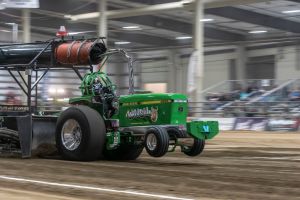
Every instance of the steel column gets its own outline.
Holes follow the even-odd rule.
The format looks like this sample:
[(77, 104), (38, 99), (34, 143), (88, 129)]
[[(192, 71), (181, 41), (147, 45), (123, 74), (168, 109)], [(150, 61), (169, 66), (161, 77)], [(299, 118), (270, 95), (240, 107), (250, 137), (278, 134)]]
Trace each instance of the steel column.
[(101, 37), (107, 37), (107, 14), (106, 16), (107, 8), (107, 0), (99, 0), (99, 5), (98, 10), (100, 14), (99, 16), (98, 23), (98, 36)]
[(204, 9), (203, 0), (196, 0), (195, 5), (195, 10), (194, 17), (195, 15), (194, 36), (194, 48), (197, 53), (196, 72), (194, 75), (196, 77), (194, 77), (196, 85), (196, 89), (194, 98), (192, 100), (197, 102), (202, 101), (202, 93), (203, 87), (204, 59), (204, 23), (200, 20), (203, 19), (204, 13)]
[(169, 72), (168, 79), (168, 83), (167, 88), (168, 86), (168, 91), (169, 93), (173, 93), (178, 92), (176, 86), (176, 80), (177, 78), (176, 67), (177, 69), (176, 64), (176, 50), (169, 50), (168, 53), (168, 58), (169, 56), (168, 62), (169, 60), (168, 65)]
[(32, 108), (31, 106), (32, 104), (31, 100), (32, 94), (32, 80), (31, 82), (32, 74), (32, 70), (30, 69), (26, 69), (25, 73), (27, 76), (27, 93), (28, 91), (27, 96), (27, 105), (29, 108), (29, 114), (33, 113), (32, 112)]
[(30, 14), (30, 10), (28, 9), (23, 9), (22, 12), (22, 20), (23, 36), (23, 42), (25, 43), (29, 43), (31, 40), (31, 35), (30, 28), (31, 30)]
[[(31, 24), (30, 13), (30, 9), (22, 9), (22, 19), (23, 37), (23, 41), (24, 43), (28, 43), (31, 42)], [(27, 80), (28, 82), (30, 78), (30, 84), (29, 86), (29, 82), (25, 83), (28, 89), (27, 92), (27, 103), (29, 107), (29, 113), (31, 113), (31, 75), (27, 77)], [(21, 71), (22, 76), (24, 76), (26, 75), (22, 72)], [(26, 99), (25, 95), (24, 97), (23, 95), (24, 100)], [(22, 79), (24, 79), (23, 77)]]
[(19, 42), (18, 41), (18, 24), (14, 23), (13, 25), (12, 23), (12, 41), (15, 43)]
[(245, 45), (241, 44), (240, 46), (239, 44), (236, 50), (237, 64), (236, 70), (237, 78), (238, 80), (242, 80), (246, 79), (246, 66), (247, 56), (247, 52), (245, 48)]
[[(100, 37), (104, 37), (107, 39), (104, 39), (105, 44), (107, 44), (108, 39), (107, 38), (107, 6), (107, 0), (97, 0), (99, 1), (98, 8), (98, 12), (100, 13), (98, 21), (98, 36)], [(106, 66), (105, 64), (102, 68), (102, 71), (106, 71)]]

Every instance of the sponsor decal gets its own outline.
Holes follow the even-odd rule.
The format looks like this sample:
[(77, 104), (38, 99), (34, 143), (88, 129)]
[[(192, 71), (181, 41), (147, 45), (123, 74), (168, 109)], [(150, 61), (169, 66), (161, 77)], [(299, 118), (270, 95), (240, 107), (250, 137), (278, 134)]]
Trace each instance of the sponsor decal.
[(283, 119), (270, 119), (268, 125), (268, 130), (273, 131), (297, 131), (299, 129), (299, 125), (300, 121), (299, 119), (287, 119), (281, 118)]
[(234, 125), (235, 119), (236, 118), (199, 118), (196, 120), (205, 121), (218, 121), (219, 125), (219, 129), (223, 131), (227, 131), (232, 130)]
[(152, 108), (146, 107), (144, 108), (138, 108), (130, 110), (128, 110), (126, 114), (126, 118), (131, 119), (140, 119), (151, 118), (149, 119), (153, 122), (156, 122), (158, 118), (158, 108), (150, 107)]
[(268, 121), (268, 119), (267, 118), (259, 117), (250, 118), (244, 117), (239, 117), (241, 118), (237, 118), (234, 125), (233, 130), (245, 130), (260, 131), (264, 131), (266, 128)]
[(203, 127), (203, 132), (208, 133), (210, 132), (209, 127), (208, 125), (203, 125), (202, 129)]
[(27, 106), (23, 106), (19, 105), (21, 106), (13, 105), (0, 105), (0, 112), (25, 112), (29, 111), (29, 107)]

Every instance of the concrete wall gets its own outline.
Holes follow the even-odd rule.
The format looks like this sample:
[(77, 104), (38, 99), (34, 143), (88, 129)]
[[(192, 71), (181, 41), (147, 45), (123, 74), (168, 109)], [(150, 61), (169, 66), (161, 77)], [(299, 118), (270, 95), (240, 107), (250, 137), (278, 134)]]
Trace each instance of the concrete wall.
[(281, 47), (265, 49), (256, 50), (252, 50), (248, 52), (248, 56), (255, 57), (255, 56), (274, 55), (276, 56), (275, 63), (275, 75), (276, 79), (283, 80), (291, 79), (300, 78), (300, 56), (299, 47), (297, 46), (289, 46), (285, 47)]
[[(176, 85), (175, 90), (169, 92), (186, 92), (187, 70), (189, 59), (186, 57), (177, 59), (175, 63), (170, 61), (167, 50), (164, 52), (160, 51), (160, 57), (166, 57), (166, 59), (158, 61), (152, 60), (146, 62), (142, 62), (142, 76), (141, 74), (142, 83), (169, 83), (171, 78), (176, 78)], [(286, 47), (281, 47), (258, 49), (246, 51), (246, 61), (247, 63), (247, 58), (252, 57), (268, 56), (273, 55), (275, 56), (275, 79), (284, 80), (300, 78), (300, 46), (288, 46)], [(231, 53), (219, 53), (212, 55), (205, 55), (204, 78), (204, 89), (226, 80), (230, 80), (231, 76), (230, 74), (231, 60), (238, 60), (240, 55), (236, 52)], [(176, 77), (171, 77), (170, 65), (174, 66), (176, 73)], [(237, 68), (242, 67), (237, 64)]]
[[(170, 79), (175, 79), (175, 89), (168, 92), (179, 92), (184, 93), (186, 92), (187, 78), (187, 73), (189, 62), (189, 58), (186, 57), (182, 58), (177, 58), (174, 63), (167, 59), (159, 61), (152, 61), (142, 62), (141, 67), (142, 72), (141, 76), (142, 80), (142, 84), (149, 83), (168, 83), (170, 86)], [(204, 88), (209, 87), (217, 83), (230, 79), (229, 69), (230, 67), (230, 60), (234, 58), (234, 54), (230, 53), (226, 54), (221, 54), (205, 56), (205, 60), (204, 73), (205, 74), (204, 81)], [(170, 66), (174, 68), (176, 74), (172, 76)]]

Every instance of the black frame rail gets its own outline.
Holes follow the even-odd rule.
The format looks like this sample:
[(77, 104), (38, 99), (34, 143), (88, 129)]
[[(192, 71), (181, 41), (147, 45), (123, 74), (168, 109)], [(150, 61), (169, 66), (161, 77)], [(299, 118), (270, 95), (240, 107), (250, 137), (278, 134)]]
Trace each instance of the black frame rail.
[[(80, 73), (79, 69), (83, 69), (92, 71), (92, 66), (78, 67), (71, 65), (61, 65), (55, 62), (54, 55), (54, 51), (51, 51), (49, 66), (43, 65), (39, 65), (38, 60), (49, 47), (53, 48), (58, 41), (54, 39), (49, 41), (45, 47), (39, 52), (35, 56), (29, 63), (19, 64), (10, 64), (0, 65), (0, 70), (6, 70), (14, 80), (23, 92), (27, 98), (27, 102), (26, 103), (27, 109), (19, 109), (24, 111), (24, 114), (29, 114), (29, 115), (33, 114), (32, 97), (35, 97), (35, 111), (37, 111), (37, 97), (38, 93), (37, 91), (39, 83), (43, 78), (51, 69), (60, 70), (73, 70), (80, 80), (84, 79)], [(15, 110), (14, 107), (19, 107), (16, 105), (12, 106), (8, 105), (4, 105), (2, 106), (12, 107), (9, 109), (7, 109), (7, 114), (12, 113), (8, 110)], [(35, 73), (35, 80), (36, 81), (32, 82), (32, 77), (34, 71)], [(27, 77), (27, 82), (24, 77), (21, 72), (24, 72)], [(102, 38), (92, 38), (95, 42)], [(14, 72), (16, 71), (20, 78), (18, 79)], [(38, 71), (42, 71), (42, 75), (38, 76)], [(35, 88), (35, 95), (32, 94)], [(19, 105), (23, 108), (25, 106)], [(0, 111), (3, 113), (4, 110)], [(64, 40), (64, 42), (66, 41), (68, 40)]]

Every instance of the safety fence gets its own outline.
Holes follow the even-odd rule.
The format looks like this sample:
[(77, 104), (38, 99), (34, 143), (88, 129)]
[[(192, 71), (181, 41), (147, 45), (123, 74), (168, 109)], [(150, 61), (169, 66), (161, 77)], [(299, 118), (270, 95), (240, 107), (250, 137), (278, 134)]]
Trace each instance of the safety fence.
[(293, 132), (297, 131), (298, 132), (300, 128), (300, 118), (282, 118), (278, 117), (278, 118), (256, 117), (238, 117), (236, 118), (197, 118), (197, 119), (205, 121), (218, 121), (220, 130), (225, 131), (289, 131)]
[(261, 102), (263, 101), (255, 102), (238, 101), (230, 102), (229, 101), (223, 102), (213, 102), (209, 101), (201, 102), (189, 102), (189, 115), (192, 116), (220, 117), (296, 117), (300, 116), (300, 101), (298, 100), (296, 101), (273, 101)]

